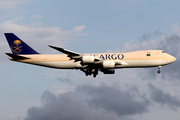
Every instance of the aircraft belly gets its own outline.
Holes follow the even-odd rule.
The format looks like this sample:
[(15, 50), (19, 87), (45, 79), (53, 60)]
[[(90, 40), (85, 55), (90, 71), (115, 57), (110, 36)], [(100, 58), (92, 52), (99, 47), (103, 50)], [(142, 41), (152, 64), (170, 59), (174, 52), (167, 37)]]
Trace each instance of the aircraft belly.
[[(138, 67), (149, 67), (160, 66), (168, 64), (174, 62), (171, 60), (121, 60), (119, 65), (115, 65), (115, 68), (126, 68), (126, 67), (130, 68), (133, 67), (131, 68)], [(19, 61), (17, 62), (21, 62), (37, 65), (47, 67), (61, 69), (78, 69), (82, 68), (82, 64), (81, 66), (80, 61), (76, 62), (72, 61), (45, 61), (41, 62), (35, 61), (37, 62), (33, 61), (27, 61), (21, 60), (23, 61)], [(116, 62), (118, 62), (117, 60)]]
[[(130, 65), (126, 66), (124, 67), (151, 67), (156, 66), (169, 64), (169, 61), (165, 60), (122, 60)], [(120, 68), (120, 65), (119, 66)]]
[(75, 63), (74, 61), (57, 61), (53, 62), (32, 62), (29, 64), (33, 64), (42, 66), (54, 68), (65, 69), (75, 69), (78, 64), (79, 63)]

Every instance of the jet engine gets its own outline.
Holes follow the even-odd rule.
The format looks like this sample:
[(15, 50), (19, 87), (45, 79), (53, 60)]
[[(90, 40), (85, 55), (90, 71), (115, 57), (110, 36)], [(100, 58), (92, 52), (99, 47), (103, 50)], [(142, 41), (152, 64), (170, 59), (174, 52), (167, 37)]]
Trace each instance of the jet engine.
[(104, 74), (114, 74), (115, 73), (115, 69), (105, 69), (101, 70)]
[(113, 61), (103, 61), (103, 68), (105, 69), (114, 68), (115, 66), (115, 62)]
[(94, 63), (95, 59), (95, 57), (93, 56), (83, 56), (82, 58), (82, 62), (85, 64), (90, 63)]

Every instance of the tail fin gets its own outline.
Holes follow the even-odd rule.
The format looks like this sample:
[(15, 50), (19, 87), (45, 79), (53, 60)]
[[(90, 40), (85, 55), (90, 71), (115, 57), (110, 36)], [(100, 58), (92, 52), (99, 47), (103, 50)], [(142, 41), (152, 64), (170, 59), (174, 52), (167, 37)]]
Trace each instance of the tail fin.
[(10, 33), (4, 33), (7, 40), (9, 44), (11, 50), (13, 54), (40, 54), (37, 52), (29, 46), (15, 35), (16, 34)]

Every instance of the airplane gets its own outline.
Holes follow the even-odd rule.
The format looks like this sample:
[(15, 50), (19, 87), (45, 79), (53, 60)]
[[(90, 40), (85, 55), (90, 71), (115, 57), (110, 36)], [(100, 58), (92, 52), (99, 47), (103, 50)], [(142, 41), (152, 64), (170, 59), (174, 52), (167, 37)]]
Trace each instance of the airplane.
[(93, 74), (93, 78), (97, 76), (99, 71), (103, 72), (105, 74), (113, 74), (115, 73), (115, 69), (122, 68), (135, 68), (154, 67), (158, 67), (158, 69), (157, 73), (158, 73), (162, 72), (160, 70), (161, 66), (166, 65), (172, 63), (177, 59), (162, 50), (149, 50), (135, 51), (123, 53), (83, 53), (83, 54), (75, 52), (62, 48), (50, 45), (48, 46), (60, 52), (65, 53), (63, 54), (41, 54), (37, 52), (23, 41), (14, 34), (12, 33), (4, 33), (5, 36), (7, 40), (12, 53), (4, 53), (8, 55), (10, 60), (13, 61), (25, 63), (42, 66), (51, 68), (64, 69), (78, 69), (84, 72), (86, 76), (91, 75)]

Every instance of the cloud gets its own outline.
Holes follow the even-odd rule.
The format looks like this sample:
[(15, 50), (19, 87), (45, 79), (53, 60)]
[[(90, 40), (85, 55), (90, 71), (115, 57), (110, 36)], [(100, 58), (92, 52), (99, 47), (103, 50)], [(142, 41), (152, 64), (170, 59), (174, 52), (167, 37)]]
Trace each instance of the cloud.
[[(83, 85), (78, 85), (74, 92), (70, 92), (70, 91), (56, 96), (55, 94), (48, 91), (44, 92), (41, 98), (42, 104), (40, 107), (32, 107), (28, 109), (27, 117), (23, 120), (45, 120), (52, 119), (57, 120), (61, 119), (66, 120), (66, 119), (91, 120), (110, 120), (108, 119), (115, 120), (119, 120), (120, 118), (124, 120), (130, 120), (130, 115), (141, 114), (148, 111), (147, 107), (149, 103), (146, 99), (145, 97), (140, 96), (134, 96), (130, 94), (133, 92), (125, 91), (121, 90), (116, 87), (103, 84), (99, 85), (101, 86)], [(140, 100), (136, 100), (134, 99), (138, 97), (139, 97)]]
[[(162, 67), (161, 70), (161, 76), (164, 80), (168, 80), (173, 78), (173, 82), (180, 82), (179, 80), (180, 76), (180, 71), (179, 67), (180, 63), (180, 52), (177, 51), (180, 51), (180, 26), (179, 28), (177, 23), (175, 24), (173, 24), (171, 30), (174, 32), (170, 35), (164, 36), (160, 36), (159, 38), (150, 40), (150, 38), (163, 34), (163, 33), (158, 31), (161, 31), (158, 29), (154, 32), (148, 34), (144, 34), (142, 38), (141, 36), (140, 43), (132, 45), (127, 42), (128, 43), (125, 43), (121, 49), (118, 49), (114, 52), (125, 52), (143, 50), (163, 50), (167, 53), (175, 57), (176, 57), (176, 61), (173, 63)], [(143, 79), (156, 79), (157, 77), (157, 68), (144, 68), (144, 74), (145, 72)]]
[[(27, 113), (27, 111), (26, 111), (28, 107), (33, 106), (33, 105), (36, 106), (39, 104), (39, 101), (33, 100), (28, 100), (28, 101), (17, 104), (9, 105), (6, 106), (5, 104), (4, 108), (2, 105), (0, 108), (0, 114), (1, 112), (0, 117), (2, 120), (17, 120), (17, 119), (21, 120), (26, 117), (25, 116)], [(20, 115), (21, 115), (21, 117), (17, 117)]]
[(85, 92), (88, 95), (92, 96), (92, 98), (89, 102), (90, 105), (96, 108), (102, 108), (109, 112), (113, 112), (120, 116), (129, 115), (145, 113), (143, 112), (147, 111), (147, 107), (149, 102), (148, 101), (145, 97), (143, 97), (137, 96), (141, 98), (142, 102), (137, 101), (133, 98), (135, 98), (135, 96), (130, 96), (132, 95), (128, 92), (130, 91), (122, 91), (115, 87), (114, 86), (110, 87), (106, 85), (102, 85), (98, 87), (91, 86), (87, 85), (82, 85), (84, 86), (79, 86), (78, 90)]
[(42, 16), (40, 15), (33, 15), (32, 18), (42, 18)]
[[(160, 110), (162, 114), (166, 113), (168, 110), (168, 113), (172, 113), (172, 110), (178, 110), (180, 104), (178, 95), (179, 91), (178, 90), (179, 86), (171, 81), (179, 80), (178, 74), (179, 70), (178, 63), (179, 65), (179, 53), (175, 51), (179, 51), (179, 34), (174, 34), (166, 36), (162, 36), (156, 39), (150, 40), (145, 40), (137, 44), (133, 45), (126, 43), (123, 48), (119, 51), (123, 50), (126, 51), (138, 50), (149, 49), (161, 49), (174, 56), (177, 58), (177, 61), (167, 66), (163, 66), (161, 75), (156, 74), (157, 68), (131, 69), (117, 70), (115, 75), (109, 77), (108, 75), (99, 75), (93, 83), (91, 78), (79, 77), (75, 79), (71, 79), (74, 85), (76, 81), (78, 84), (88, 82), (92, 85), (82, 85), (78, 86), (72, 94), (78, 94), (72, 99), (77, 100), (76, 96), (81, 98), (80, 99), (87, 102), (79, 102), (86, 104), (86, 107), (81, 108), (85, 111), (81, 112), (85, 115), (88, 113), (94, 116), (93, 111), (95, 111), (101, 115), (110, 116), (110, 115), (116, 117), (113, 119), (131, 119), (132, 116), (134, 120), (138, 114), (142, 120), (143, 117), (140, 116), (146, 116), (147, 118), (151, 115), (155, 115), (159, 116), (158, 113), (153, 112)], [(103, 81), (101, 80), (111, 83), (117, 84), (121, 84), (121, 87), (117, 88), (116, 86), (110, 86), (104, 85), (96, 86), (98, 82)], [(136, 90), (132, 89), (132, 85), (137, 85), (138, 89)], [(66, 94), (70, 92), (63, 92), (64, 94), (60, 93), (58, 97)], [(123, 90), (122, 86), (126, 87), (129, 86), (128, 90)], [(150, 103), (156, 103), (164, 107), (158, 107), (154, 104)], [(168, 80), (168, 86), (166, 86), (167, 82), (163, 81), (166, 79)], [(139, 95), (144, 92), (146, 95)], [(171, 108), (171, 110), (163, 108)], [(148, 110), (148, 114), (142, 114), (147, 112)], [(168, 93), (163, 91), (168, 90)], [(38, 107), (35, 108), (41, 111)], [(174, 93), (174, 97), (172, 94), (169, 93)], [(156, 88), (153, 84), (156, 84)], [(67, 105), (69, 103), (63, 103)], [(64, 106), (63, 109), (67, 109)], [(89, 119), (87, 117), (83, 119)], [(31, 109), (29, 109), (29, 114)], [(81, 115), (76, 115), (81, 117)], [(152, 106), (148, 105), (151, 104)], [(62, 108), (61, 106), (58, 107)], [(146, 78), (146, 80), (143, 79)]]
[[(166, 36), (160, 36), (164, 33), (160, 32), (160, 31), (159, 27), (158, 29), (151, 33), (146, 33), (142, 35), (144, 36), (140, 37), (139, 43), (135, 44), (132, 45), (128, 42), (123, 45), (121, 49), (118, 49), (114, 52), (128, 52), (132, 51), (145, 50), (149, 50), (158, 49), (158, 48), (160, 45), (163, 40), (164, 42), (164, 37)], [(151, 39), (154, 38), (157, 37), (159, 37), (155, 39)]]
[(157, 103), (161, 104), (163, 106), (167, 105), (168, 106), (174, 110), (177, 110), (178, 107), (179, 109), (180, 105), (180, 100), (175, 97), (170, 95), (169, 93), (165, 93), (160, 89), (151, 84), (149, 84), (149, 88), (151, 93), (151, 99)]
[[(85, 29), (85, 25), (77, 26), (68, 31), (64, 31), (59, 27), (38, 27), (30, 25), (21, 25), (14, 23), (17, 21), (7, 21), (1, 24), (0, 25), (0, 32), (3, 33), (14, 33), (20, 38), (25, 41), (25, 42), (31, 46), (37, 51), (41, 53), (42, 51), (46, 53), (54, 52), (54, 50), (47, 47), (47, 45), (53, 45), (62, 47), (63, 46), (68, 42), (78, 41), (78, 39), (76, 39), (76, 36), (80, 36), (89, 35), (91, 34), (81, 32)], [(3, 34), (1, 34), (0, 37), (1, 41), (0, 42), (0, 49), (1, 53), (7, 52), (10, 51), (6, 40)], [(4, 63), (7, 59), (7, 58), (5, 59), (1, 59), (1, 63)], [(4, 53), (3, 55), (1, 54), (0, 56), (4, 56)], [(41, 44), (41, 47), (38, 45)]]
[(158, 48), (161, 49), (166, 50), (164, 51), (176, 57), (176, 61), (173, 64), (169, 65), (164, 69), (163, 70), (163, 77), (166, 79), (172, 78), (177, 79), (179, 80), (180, 74), (179, 75), (180, 71), (179, 67), (180, 63), (180, 52), (179, 54), (180, 48), (180, 35), (172, 35), (164, 37), (164, 41), (161, 42)]
[(0, 9), (7, 9), (16, 7), (17, 5), (23, 3), (27, 1), (28, 0), (0, 0)]
[(121, 52), (119, 51), (124, 52), (136, 51), (141, 50), (150, 50), (157, 49), (157, 48), (160, 44), (161, 41), (163, 41), (163, 37), (161, 37), (158, 39), (150, 40), (141, 42), (137, 44), (132, 45), (128, 43), (125, 43), (122, 48), (117, 51)]
[(58, 80), (64, 83), (71, 84), (72, 83), (71, 79), (70, 79), (67, 77), (63, 78), (62, 80), (62, 78), (58, 78)]
[[(149, 68), (141, 69), (131, 69), (117, 70), (115, 75), (113, 75), (113, 80), (111, 75), (104, 75), (100, 74), (93, 83), (91, 77), (87, 77), (85, 78), (84, 74), (75, 74), (74, 77), (69, 78), (66, 76), (63, 78), (61, 74), (60, 78), (56, 76), (53, 78), (59, 78), (61, 84), (60, 86), (53, 86), (56, 88), (57, 92), (52, 93), (48, 91), (44, 92), (41, 98), (42, 104), (38, 107), (32, 107), (28, 109), (28, 113), (25, 120), (29, 120), (64, 119), (89, 119), (87, 120), (96, 119), (109, 119), (116, 120), (118, 119), (129, 120), (133, 117), (148, 112), (149, 105), (151, 100), (163, 106), (167, 106), (176, 111), (179, 106), (178, 97), (173, 97), (170, 93), (166, 93), (158, 87), (161, 86), (165, 89), (167, 89), (163, 82), (164, 77), (171, 82), (175, 80), (179, 80), (179, 71), (178, 67), (179, 61), (179, 53), (175, 51), (179, 49), (179, 34), (173, 34), (168, 36), (162, 36), (157, 39), (151, 40), (144, 40), (143, 42), (133, 45), (127, 43), (123, 46), (122, 50), (127, 51), (149, 49), (162, 49), (169, 53), (177, 58), (176, 62), (170, 65), (162, 67), (162, 72), (160, 77), (157, 77), (156, 68), (148, 69)], [(76, 26), (68, 31), (63, 31), (58, 27), (36, 27), (29, 25), (18, 25), (11, 21), (7, 21), (1, 24), (0, 31), (11, 30), (16, 32), (22, 36), (22, 38), (33, 44), (38, 47), (40, 46), (36, 43), (48, 44), (48, 42), (55, 43), (59, 40), (59, 45), (63, 45), (62, 40), (76, 40), (74, 36), (83, 35), (89, 35), (82, 32), (85, 26)], [(128, 89), (124, 90), (124, 89), (118, 86), (112, 86), (103, 84), (96, 86), (102, 80), (107, 82), (116, 84), (120, 84)], [(148, 85), (148, 82), (155, 82), (157, 83), (156, 79), (159, 79), (160, 85), (153, 86), (152, 84)], [(176, 85), (175, 85), (170, 84), (171, 86), (171, 93)], [(133, 88), (134, 84), (135, 85), (139, 86), (135, 89)], [(149, 98), (145, 96), (146, 94), (151, 96)], [(144, 76), (146, 76), (147, 81), (144, 80)], [(153, 113), (154, 108), (149, 112)], [(62, 86), (62, 84), (66, 84), (66, 86)], [(58, 76), (61, 73), (57, 72)], [(83, 85), (76, 85), (83, 83)], [(3, 42), (5, 47), (6, 43)], [(84, 83), (88, 83), (86, 86)], [(67, 91), (71, 89), (71, 92)], [(76, 86), (76, 89), (73, 88)], [(149, 117), (149, 114), (146, 115)], [(67, 73), (69, 74), (69, 70)], [(62, 89), (59, 91), (57, 90)], [(139, 93), (146, 93), (142, 94)]]
[(80, 32), (87, 26), (83, 25), (82, 26), (78, 27), (80, 26), (75, 26), (72, 30), (75, 32)]
[[(45, 41), (51, 41), (53, 42), (58, 40), (61, 41), (62, 39), (65, 40), (71, 40), (75, 39), (74, 36), (81, 35), (88, 35), (90, 34), (80, 32), (86, 27), (84, 25), (80, 26), (75, 26), (72, 30), (66, 31), (61, 30), (61, 28), (59, 27), (36, 27), (29, 25), (20, 25), (13, 22), (15, 21), (6, 21), (0, 25), (0, 31), (5, 32), (11, 32), (19, 34), (22, 34), (22, 36), (26, 37), (28, 41), (29, 40), (37, 39)], [(27, 38), (31, 38), (32, 39), (29, 39)]]
[[(156, 40), (157, 41), (158, 41), (156, 45), (155, 44), (155, 49), (163, 50), (167, 53), (174, 56), (175, 58), (176, 56), (176, 61), (173, 63), (169, 65), (163, 66), (161, 69), (162, 72), (161, 75), (163, 79), (170, 80), (170, 79), (174, 81), (175, 82), (180, 82), (179, 80), (180, 74), (179, 75), (180, 71), (179, 67), (180, 63), (180, 53), (177, 51), (180, 51), (180, 36), (177, 34), (173, 34), (168, 36), (163, 36)], [(147, 74), (147, 78), (148, 78), (150, 77), (151, 79), (153, 76), (155, 80), (155, 74), (157, 74), (154, 69), (154, 68), (151, 69), (145, 69), (145, 71)], [(151, 43), (153, 42), (151, 41), (150, 41)]]
[(146, 34), (148, 33), (142, 34), (144, 35), (140, 38), (141, 42), (150, 40), (150, 39), (154, 37), (158, 37), (162, 35), (162, 31), (161, 33), (159, 27), (157, 30), (151, 33)]

